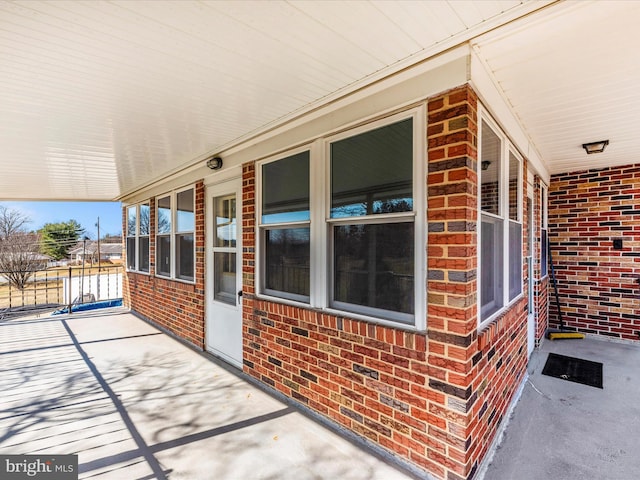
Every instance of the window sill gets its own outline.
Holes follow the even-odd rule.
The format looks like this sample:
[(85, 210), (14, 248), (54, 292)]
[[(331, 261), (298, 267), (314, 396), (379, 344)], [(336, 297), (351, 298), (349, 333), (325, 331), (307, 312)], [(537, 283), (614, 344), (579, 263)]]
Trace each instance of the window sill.
[(419, 328), (412, 324), (403, 323), (394, 321), (336, 309), (328, 307), (326, 308), (312, 306), (308, 303), (299, 302), (280, 297), (276, 297), (263, 294), (256, 294), (255, 298), (262, 301), (268, 301), (274, 303), (289, 305), (295, 307), (313, 311), (334, 316), (338, 318), (346, 318), (396, 329), (416, 333), (425, 333), (427, 328)]
[(133, 270), (128, 270), (127, 268), (126, 273), (128, 273), (142, 275), (147, 276), (151, 276), (150, 272), (139, 271)]
[(487, 329), (489, 326), (514, 307), (514, 305), (521, 301), (525, 296), (523, 291), (505, 306), (500, 309), (492, 315), (487, 319), (479, 323), (477, 330), (479, 334), (480, 333)]
[(154, 278), (171, 282), (175, 282), (185, 284), (191, 285), (195, 285), (197, 281), (193, 280), (188, 280), (167, 276), (156, 274), (155, 273)]

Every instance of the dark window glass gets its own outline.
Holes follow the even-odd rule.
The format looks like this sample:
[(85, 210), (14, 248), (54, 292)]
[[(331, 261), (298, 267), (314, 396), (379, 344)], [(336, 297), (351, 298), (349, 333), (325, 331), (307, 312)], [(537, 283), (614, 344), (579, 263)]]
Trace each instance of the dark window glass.
[(518, 223), (509, 221), (509, 226), (509, 300), (512, 300), (518, 296), (522, 291), (522, 226)]
[(413, 207), (413, 120), (412, 118), (331, 143), (331, 218), (339, 218), (412, 211)]
[(170, 276), (171, 272), (171, 236), (158, 236), (156, 241), (157, 245), (157, 255), (156, 272), (160, 275), (166, 276)]
[(547, 276), (548, 272), (548, 251), (549, 247), (548, 244), (547, 229), (543, 228), (541, 232), (541, 278)]
[(136, 270), (136, 237), (129, 237), (126, 239), (127, 253), (127, 268), (130, 270)]
[(143, 272), (149, 272), (149, 237), (148, 236), (144, 237), (139, 237), (139, 270)]
[(499, 181), (501, 168), (501, 141), (495, 132), (490, 128), (486, 122), (482, 122), (481, 161), (481, 207), (482, 211), (496, 215), (500, 215), (499, 201), (500, 197), (500, 183)]
[[(339, 308), (367, 313), (367, 310), (350, 307), (352, 305), (385, 311), (413, 314), (415, 301), (414, 290), (414, 223), (390, 223), (388, 224), (363, 224), (341, 225), (334, 227), (334, 302), (340, 302)], [(379, 316), (395, 319), (396, 315), (377, 312)]]
[(309, 152), (306, 151), (262, 166), (262, 223), (286, 223), (309, 220), (310, 216), (309, 209)]
[(310, 228), (293, 228), (273, 229), (265, 231), (265, 250), (266, 254), (265, 269), (265, 289), (308, 297), (310, 293)]
[(503, 253), (503, 220), (488, 216), (482, 216), (481, 235), (481, 320), (485, 320), (500, 309), (503, 305)]
[(509, 156), (509, 220), (519, 221), (519, 205), (520, 197), (519, 199), (520, 167), (520, 161), (510, 151)]
[(177, 250), (176, 255), (176, 276), (181, 279), (188, 280), (194, 280), (194, 251), (193, 234), (182, 234), (180, 235), (176, 235), (176, 246)]

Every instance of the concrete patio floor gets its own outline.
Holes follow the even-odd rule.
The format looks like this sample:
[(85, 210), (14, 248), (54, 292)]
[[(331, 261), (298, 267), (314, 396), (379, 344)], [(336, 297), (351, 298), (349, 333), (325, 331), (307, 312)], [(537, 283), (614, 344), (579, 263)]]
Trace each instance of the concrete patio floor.
[[(640, 478), (640, 346), (587, 338), (583, 340), (566, 340), (546, 341), (533, 354), (529, 364), (529, 377), (520, 399), (506, 428), (504, 438), (484, 476), (485, 480), (630, 480)], [(596, 388), (540, 374), (550, 352), (603, 363), (603, 389)]]
[[(81, 479), (150, 480), (354, 479), (395, 480), (413, 478), (305, 416), (296, 409), (263, 392), (206, 355), (198, 353), (120, 308), (65, 316), (0, 320), (0, 454), (78, 453)], [(511, 480), (636, 479), (640, 470), (640, 346), (589, 339), (546, 342), (531, 356), (529, 378), (490, 465), (478, 475), (486, 480)], [(541, 375), (549, 351), (603, 363), (604, 389), (596, 388)]]
[(79, 478), (126, 480), (163, 479), (179, 480), (242, 479), (364, 479), (396, 480), (412, 478), (230, 372), (215, 361), (189, 348), (122, 309), (115, 309), (64, 316), (0, 320), (0, 454), (75, 453), (79, 455)]

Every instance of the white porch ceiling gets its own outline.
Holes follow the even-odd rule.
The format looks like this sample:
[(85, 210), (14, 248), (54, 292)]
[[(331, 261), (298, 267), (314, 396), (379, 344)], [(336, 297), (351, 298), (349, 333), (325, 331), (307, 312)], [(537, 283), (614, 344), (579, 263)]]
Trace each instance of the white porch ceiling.
[[(640, 51), (640, 1), (618, 0), (564, 2), (555, 5), (542, 15), (520, 21), (480, 37), (472, 42), (543, 159), (551, 174), (640, 163)], [(581, 144), (608, 139), (611, 143), (602, 154), (586, 155)]]
[[(638, 110), (640, 99), (634, 88), (640, 79), (640, 66), (635, 49), (639, 43), (640, 2), (564, 2), (503, 0), (469, 1), (151, 1), (71, 1), (0, 1), (0, 200), (26, 199), (73, 200), (113, 200), (182, 167), (186, 167), (307, 110), (459, 44), (471, 40), (551, 171), (563, 171), (592, 160), (612, 165), (637, 161), (633, 154), (640, 146)], [(612, 141), (605, 154), (587, 157), (579, 147), (583, 142), (607, 138)]]

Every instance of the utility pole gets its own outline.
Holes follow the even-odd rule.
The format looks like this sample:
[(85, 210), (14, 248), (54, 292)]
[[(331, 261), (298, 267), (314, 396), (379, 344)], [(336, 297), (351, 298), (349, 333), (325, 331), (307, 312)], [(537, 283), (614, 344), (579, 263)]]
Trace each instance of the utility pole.
[(96, 225), (97, 227), (97, 243), (98, 263), (98, 276), (100, 273), (100, 263), (101, 259), (100, 246), (100, 220), (98, 216)]
[(100, 287), (101, 265), (100, 236), (100, 220), (98, 216), (96, 225), (97, 227), (97, 244), (98, 266), (98, 273), (96, 279), (96, 286), (97, 290), (96, 295), (96, 300), (99, 300), (101, 297)]

